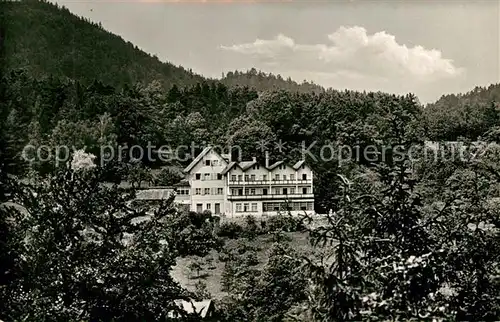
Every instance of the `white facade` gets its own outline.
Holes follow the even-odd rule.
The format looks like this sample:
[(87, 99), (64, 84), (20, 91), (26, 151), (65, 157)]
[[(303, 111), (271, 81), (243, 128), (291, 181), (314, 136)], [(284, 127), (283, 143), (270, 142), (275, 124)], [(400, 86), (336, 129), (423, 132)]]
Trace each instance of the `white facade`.
[(230, 217), (251, 215), (256, 216), (275, 215), (279, 213), (291, 213), (297, 215), (305, 212), (309, 214), (314, 212), (313, 172), (302, 160), (293, 165), (288, 165), (283, 162), (278, 162), (269, 166), (262, 165), (255, 161), (235, 162), (230, 162), (208, 147), (184, 170), (186, 174), (186, 183), (177, 188), (176, 202), (188, 205), (191, 211), (201, 212), (207, 210), (215, 214), (225, 215)]

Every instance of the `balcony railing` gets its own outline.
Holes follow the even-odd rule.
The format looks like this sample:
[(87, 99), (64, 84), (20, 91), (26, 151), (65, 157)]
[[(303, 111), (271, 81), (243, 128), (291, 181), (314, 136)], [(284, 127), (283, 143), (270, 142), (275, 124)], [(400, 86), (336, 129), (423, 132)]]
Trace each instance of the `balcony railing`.
[(260, 194), (258, 195), (228, 195), (228, 200), (278, 200), (305, 199), (314, 199), (314, 194), (270, 194), (266, 195)]
[(270, 179), (272, 180), (261, 180), (235, 181), (229, 180), (229, 185), (232, 186), (253, 185), (291, 185), (310, 184), (312, 183), (312, 179), (300, 180), (276, 180)]

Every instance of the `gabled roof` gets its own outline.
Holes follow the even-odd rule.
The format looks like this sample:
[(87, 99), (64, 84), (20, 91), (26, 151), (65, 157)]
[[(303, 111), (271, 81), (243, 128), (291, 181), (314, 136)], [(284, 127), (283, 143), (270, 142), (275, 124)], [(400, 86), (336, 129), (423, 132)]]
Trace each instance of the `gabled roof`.
[(181, 180), (181, 181), (173, 185), (175, 187), (185, 187), (190, 186), (190, 184), (188, 180)]
[[(208, 146), (182, 171), (185, 173), (189, 173), (203, 158), (206, 155), (212, 150), (212, 146)], [(214, 150), (214, 152), (219, 158), (225, 162), (227, 162), (227, 161), (222, 155), (218, 153)]]
[(294, 169), (297, 170), (304, 164), (305, 164), (305, 161), (303, 160), (296, 162), (293, 166)]
[(231, 161), (221, 173), (223, 175), (227, 174), (234, 166), (237, 166), (241, 168), (238, 164), (238, 163), (233, 161), (232, 163)]
[(257, 161), (243, 161), (238, 164), (242, 169), (244, 171), (250, 168), (254, 165), (257, 164)]
[(207, 147), (191, 162), (184, 170), (185, 173), (187, 173), (191, 171), (202, 159), (212, 148), (211, 146)]
[[(255, 161), (250, 161), (236, 162), (232, 161), (234, 162), (230, 162), (222, 172), (222, 175), (226, 175), (229, 171), (235, 167), (238, 167), (244, 171), (248, 170), (249, 169), (253, 166), (259, 162)], [(266, 169), (271, 171), (279, 166), (284, 164), (287, 165), (284, 161), (277, 161), (277, 162), (266, 168)], [(291, 167), (295, 170), (297, 170), (306, 162), (303, 160), (297, 162)]]
[(136, 199), (139, 200), (162, 200), (170, 198), (173, 192), (173, 189), (169, 188), (164, 188), (162, 189), (151, 189), (141, 190), (136, 193)]
[(284, 163), (284, 161), (278, 161), (276, 162), (272, 165), (268, 167), (268, 170), (272, 170), (279, 166), (280, 165)]
[(205, 318), (209, 312), (213, 304), (212, 300), (195, 301), (191, 300), (192, 301), (180, 300), (174, 300), (175, 304), (184, 311), (189, 314), (193, 314), (194, 313), (198, 315), (202, 318)]

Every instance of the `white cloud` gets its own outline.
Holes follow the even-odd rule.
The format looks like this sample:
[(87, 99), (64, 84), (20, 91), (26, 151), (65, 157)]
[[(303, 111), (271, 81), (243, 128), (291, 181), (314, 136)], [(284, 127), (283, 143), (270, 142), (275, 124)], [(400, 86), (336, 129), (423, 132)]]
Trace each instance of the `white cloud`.
[(464, 70), (454, 65), (453, 61), (443, 57), (441, 51), (434, 49), (427, 49), (421, 46), (408, 47), (397, 42), (394, 36), (382, 31), (369, 35), (364, 28), (359, 26), (349, 27), (342, 26), (333, 33), (328, 36), (329, 42), (324, 44), (299, 44), (293, 39), (282, 34), (272, 39), (267, 40), (257, 39), (253, 42), (220, 47), (221, 49), (257, 58), (260, 62), (270, 66), (280, 66), (285, 69), (304, 70), (302, 71), (350, 75), (357, 75), (361, 77), (396, 79), (405, 79), (412, 82), (432, 81), (459, 76)]

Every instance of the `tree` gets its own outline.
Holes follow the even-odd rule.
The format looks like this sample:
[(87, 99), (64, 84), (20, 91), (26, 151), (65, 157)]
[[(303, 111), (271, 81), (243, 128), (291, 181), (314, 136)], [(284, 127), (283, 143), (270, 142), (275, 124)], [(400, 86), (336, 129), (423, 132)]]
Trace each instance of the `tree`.
[(175, 258), (188, 249), (179, 249), (172, 232), (181, 229), (177, 221), (179, 215), (168, 199), (149, 220), (138, 223), (131, 219), (146, 215), (127, 206), (128, 201), (134, 196), (115, 187), (110, 188), (100, 185), (100, 170), (95, 168), (84, 168), (77, 171), (68, 169), (59, 171), (53, 176), (32, 186), (20, 186), (16, 191), (16, 201), (25, 208), (25, 213), (18, 225), (23, 228), (20, 240), (25, 240), (20, 263), (22, 274), (13, 287), (11, 294), (12, 305), (7, 319), (20, 320), (27, 318), (39, 320), (135, 320), (144, 319), (153, 320), (165, 318), (168, 312), (177, 309), (173, 301), (188, 294), (171, 278), (170, 271), (175, 262)]
[(226, 321), (283, 321), (291, 308), (305, 300), (307, 282), (304, 274), (300, 269), (302, 265), (296, 253), (286, 244), (275, 243), (269, 253), (269, 258), (261, 272), (250, 268), (250, 264), (245, 264), (244, 260), (236, 262), (232, 265), (227, 262), (223, 277), (230, 294), (222, 303)]
[(191, 272), (192, 273), (196, 273), (196, 278), (198, 278), (200, 277), (200, 273), (203, 269), (203, 264), (202, 260), (198, 257), (197, 257), (193, 259), (193, 261), (189, 264), (188, 268)]
[(195, 284), (195, 289), (194, 294), (195, 292), (195, 298), (200, 301), (208, 299), (211, 299), (212, 297), (211, 293), (209, 292), (207, 288), (207, 284), (203, 281), (202, 280), (198, 280)]
[(149, 168), (146, 168), (140, 160), (136, 160), (127, 164), (127, 179), (131, 184), (133, 188), (140, 188), (144, 182), (150, 183), (152, 180), (152, 176)]
[(154, 182), (158, 185), (165, 186), (171, 186), (181, 181), (182, 177), (178, 172), (174, 172), (173, 170), (168, 168), (163, 168), (160, 173)]

